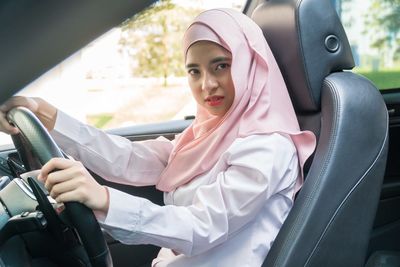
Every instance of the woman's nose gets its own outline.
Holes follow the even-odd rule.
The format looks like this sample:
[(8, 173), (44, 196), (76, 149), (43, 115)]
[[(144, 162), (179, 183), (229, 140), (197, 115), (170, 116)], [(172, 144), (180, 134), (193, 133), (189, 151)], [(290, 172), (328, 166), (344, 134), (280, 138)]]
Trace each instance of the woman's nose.
[(210, 91), (218, 87), (218, 83), (215, 77), (211, 74), (206, 73), (203, 78), (202, 85), (202, 90), (209, 91)]

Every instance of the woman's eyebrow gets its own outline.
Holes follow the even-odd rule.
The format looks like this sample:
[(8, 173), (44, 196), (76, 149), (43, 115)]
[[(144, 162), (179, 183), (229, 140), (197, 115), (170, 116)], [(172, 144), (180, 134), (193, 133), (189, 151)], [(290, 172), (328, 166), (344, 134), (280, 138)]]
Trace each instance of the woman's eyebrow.
[[(219, 57), (213, 58), (214, 59), (210, 60), (210, 63), (208, 64), (213, 64), (221, 62), (231, 61), (231, 58), (229, 57), (221, 56)], [(196, 63), (189, 63), (185, 66), (188, 70), (188, 68), (192, 68), (197, 67), (200, 65)]]
[(190, 63), (185, 66), (187, 69), (190, 68), (198, 67), (199, 65), (195, 63)]
[(220, 56), (222, 57), (217, 57), (212, 59), (210, 62), (210, 64), (213, 64), (221, 62), (231, 61), (231, 58), (229, 57)]

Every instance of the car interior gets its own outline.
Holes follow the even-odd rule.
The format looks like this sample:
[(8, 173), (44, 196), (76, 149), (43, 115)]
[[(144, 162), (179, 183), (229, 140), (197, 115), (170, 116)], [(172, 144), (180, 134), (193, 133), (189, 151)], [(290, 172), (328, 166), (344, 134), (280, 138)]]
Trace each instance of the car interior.
[[(381, 93), (370, 80), (351, 71), (355, 64), (349, 42), (335, 8), (330, 0), (248, 0), (242, 11), (259, 25), (276, 58), (285, 80), (302, 130), (312, 130), (317, 135), (317, 148), (305, 167), (305, 181), (288, 216), (262, 266), (296, 267), (301, 266), (400, 266), (400, 215), (398, 211), (400, 195), (400, 155), (398, 151), (400, 88)], [(101, 231), (91, 211), (80, 205), (66, 205), (66, 213), (57, 214), (50, 209), (37, 184), (31, 179), (27, 181), (38, 202), (23, 201), (18, 179), (12, 179), (14, 187), (7, 186), (0, 193), (0, 221), (3, 226), (0, 230), (0, 266), (148, 266), (159, 250), (157, 246), (147, 245), (132, 246), (122, 244)], [(0, 43), (0, 87), (2, 91), (0, 102), (4, 101), (38, 76), (100, 34), (156, 1), (130, 1), (126, 0), (106, 1), (69, 1), (57, 2), (46, 0), (36, 2), (7, 0), (0, 4), (0, 33), (7, 42)], [(24, 133), (22, 138), (14, 138), (14, 146), (1, 148), (0, 165), (1, 175), (12, 177), (31, 170), (55, 156), (64, 156), (34, 117), (22, 109), (14, 111), (8, 116)], [(191, 123), (190, 119), (161, 123), (131, 126), (107, 131), (136, 141), (164, 136), (171, 140)], [(164, 196), (153, 187), (130, 187), (105, 181), (93, 173), (98, 181), (131, 194), (148, 198), (153, 202), (162, 205)], [(38, 203), (39, 211), (22, 215), (25, 208), (35, 209)], [(63, 228), (66, 220), (69, 227)], [(28, 26), (24, 21), (32, 21)]]
[(263, 266), (362, 266), (365, 260), (369, 234), (374, 218), (385, 168), (388, 142), (388, 116), (384, 102), (377, 89), (370, 81), (350, 71), (354, 66), (351, 50), (341, 23), (334, 8), (328, 1), (311, 0), (307, 1), (272, 1), (259, 5), (252, 13), (252, 17), (260, 26), (280, 66), (287, 84), (302, 128), (312, 130), (318, 137), (318, 144), (302, 188), (289, 215), (271, 249)]

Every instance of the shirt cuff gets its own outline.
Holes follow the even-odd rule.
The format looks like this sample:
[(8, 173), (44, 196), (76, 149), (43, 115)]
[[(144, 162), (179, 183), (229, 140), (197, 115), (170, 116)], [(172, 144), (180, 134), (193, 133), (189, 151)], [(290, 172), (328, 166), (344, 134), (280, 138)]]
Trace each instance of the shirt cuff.
[(127, 235), (133, 235), (140, 230), (141, 221), (142, 217), (141, 209), (142, 203), (141, 198), (130, 195), (112, 188), (108, 187), (109, 195), (109, 207), (107, 215), (104, 217), (100, 215), (99, 217), (96, 216), (101, 227), (109, 232), (115, 238), (121, 241), (127, 239)]

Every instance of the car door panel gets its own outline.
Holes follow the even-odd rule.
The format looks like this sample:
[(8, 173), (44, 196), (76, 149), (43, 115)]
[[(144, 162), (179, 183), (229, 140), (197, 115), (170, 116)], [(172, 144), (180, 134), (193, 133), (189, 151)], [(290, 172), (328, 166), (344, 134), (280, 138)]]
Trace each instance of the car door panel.
[(400, 89), (394, 89), (390, 90), (383, 90), (382, 94), (386, 103), (389, 115), (389, 149), (384, 181), (382, 187), (381, 195), (376, 217), (370, 239), (370, 243), (368, 251), (368, 255), (371, 255), (373, 252), (386, 250), (395, 251), (400, 251), (400, 193), (400, 114)]
[(191, 118), (186, 120), (175, 120), (159, 123), (146, 124), (127, 127), (109, 130), (107, 132), (111, 134), (119, 135), (127, 138), (132, 141), (139, 141), (149, 139), (153, 139), (158, 137), (162, 135), (163, 136), (171, 140), (175, 137), (175, 135), (180, 133), (192, 122)]

